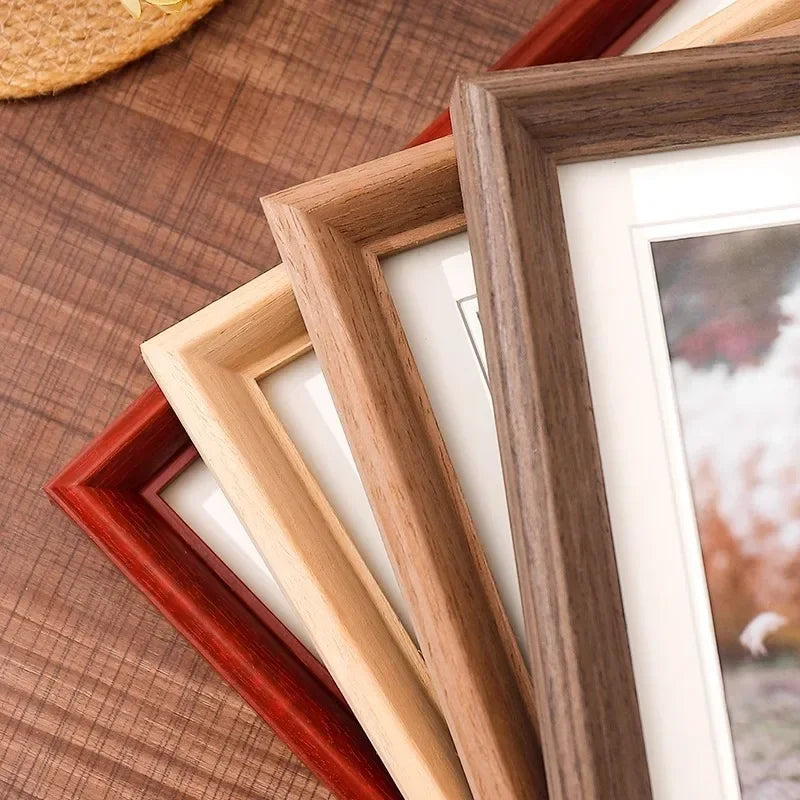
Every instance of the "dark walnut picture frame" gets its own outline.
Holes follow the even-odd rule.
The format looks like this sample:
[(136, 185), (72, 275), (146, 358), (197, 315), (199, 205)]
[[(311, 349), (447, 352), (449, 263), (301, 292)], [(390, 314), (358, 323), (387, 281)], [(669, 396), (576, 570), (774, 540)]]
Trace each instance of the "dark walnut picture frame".
[(529, 636), (538, 646), (534, 674), (551, 797), (645, 797), (650, 790), (622, 607), (557, 174), (557, 165), (691, 147), (800, 134), (800, 51), (796, 38), (784, 39), (518, 71), (458, 81), (452, 107), (459, 166), (482, 317), (508, 499)]

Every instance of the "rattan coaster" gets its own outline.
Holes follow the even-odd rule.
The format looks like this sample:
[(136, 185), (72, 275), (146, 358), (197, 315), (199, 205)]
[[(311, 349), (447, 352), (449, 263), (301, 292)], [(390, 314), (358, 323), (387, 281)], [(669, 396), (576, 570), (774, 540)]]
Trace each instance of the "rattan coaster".
[(54, 92), (91, 80), (119, 67), (172, 40), (209, 11), (220, 0), (191, 0), (181, 13), (166, 14), (151, 5), (144, 5), (140, 19), (134, 19), (117, 0), (0, 0), (0, 99), (25, 97)]

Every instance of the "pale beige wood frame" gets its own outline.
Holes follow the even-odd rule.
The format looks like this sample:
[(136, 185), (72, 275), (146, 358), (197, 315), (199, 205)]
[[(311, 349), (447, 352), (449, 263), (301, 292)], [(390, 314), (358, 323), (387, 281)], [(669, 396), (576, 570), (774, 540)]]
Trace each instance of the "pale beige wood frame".
[(433, 696), (425, 663), (382, 593), (256, 382), (310, 349), (310, 343), (283, 266), (278, 266), (143, 344), (143, 357), (176, 413), (312, 637), (317, 650), (404, 796), (410, 800), (469, 800), (470, 793), (447, 727)]
[(656, 50), (663, 51), (674, 50), (762, 38), (764, 30), (775, 29), (773, 35), (787, 35), (778, 28), (800, 19), (800, 2), (796, 0), (736, 0), (732, 4), (668, 41)]
[(379, 264), (383, 257), (464, 229), (464, 218), (452, 140), (448, 137), (264, 198), (263, 203), (350, 444), (398, 579), (406, 592), (419, 641), (474, 796), (480, 800), (545, 798), (546, 794), (531, 684), (487, 565), (465, 501)]

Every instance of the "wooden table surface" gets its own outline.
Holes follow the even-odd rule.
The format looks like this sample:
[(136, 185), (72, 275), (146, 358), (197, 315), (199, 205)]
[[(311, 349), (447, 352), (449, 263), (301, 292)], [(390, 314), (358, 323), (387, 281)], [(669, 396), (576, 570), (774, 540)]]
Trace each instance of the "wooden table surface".
[(140, 342), (277, 262), (277, 255), (257, 199), (262, 194), (400, 148), (446, 104), (454, 74), (488, 66), (552, 5), (552, 0), (404, 0), (285, 0), (228, 0), (176, 43), (105, 79), (59, 96), (0, 106), (0, 299), (2, 346), (0, 381), (0, 798), (326, 798), (330, 796), (272, 733), (78, 530), (47, 502), (40, 488), (50, 476), (151, 383), (137, 350)]

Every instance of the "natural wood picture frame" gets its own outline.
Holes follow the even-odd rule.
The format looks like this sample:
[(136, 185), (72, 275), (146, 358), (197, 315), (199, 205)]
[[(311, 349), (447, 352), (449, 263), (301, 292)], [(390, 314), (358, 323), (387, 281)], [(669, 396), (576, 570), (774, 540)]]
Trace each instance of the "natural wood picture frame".
[(456, 752), (434, 696), (423, 659), (394, 613), (258, 385), (259, 380), (307, 352), (311, 346), (284, 268), (278, 266), (143, 344), (141, 350), (153, 374), (313, 640), (317, 650), (405, 798), (469, 798), (469, 792)]
[(47, 494), (86, 532), (133, 583), (140, 587), (157, 608), (246, 700), (315, 774), (341, 797), (356, 800), (397, 800), (400, 796), (372, 746), (324, 668), (269, 610), (261, 603), (159, 496), (159, 491), (197, 455), (195, 449), (159, 390), (155, 387), (145, 393), (46, 486)]
[(556, 170), (558, 164), (800, 133), (800, 58), (797, 39), (785, 39), (536, 69), (463, 80), (456, 85), (452, 108), (508, 498), (529, 636), (538, 643), (539, 657), (534, 669), (551, 797), (644, 797), (649, 784), (618, 582)]
[(546, 794), (530, 680), (505, 614), (469, 512), (379, 264), (382, 257), (465, 229), (453, 142), (448, 137), (280, 192), (262, 201), (359, 470), (400, 585), (406, 592), (418, 638), (475, 798), (545, 798)]

